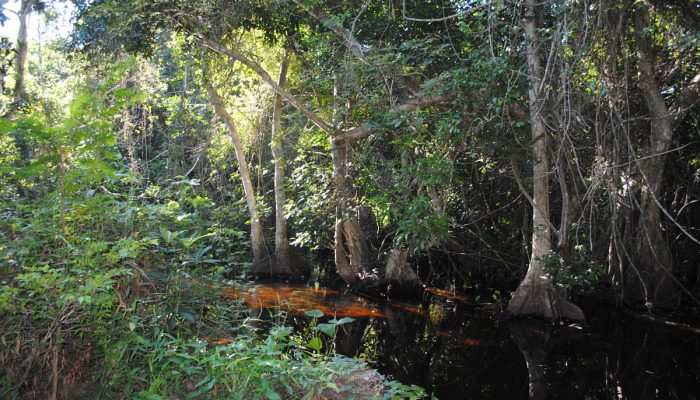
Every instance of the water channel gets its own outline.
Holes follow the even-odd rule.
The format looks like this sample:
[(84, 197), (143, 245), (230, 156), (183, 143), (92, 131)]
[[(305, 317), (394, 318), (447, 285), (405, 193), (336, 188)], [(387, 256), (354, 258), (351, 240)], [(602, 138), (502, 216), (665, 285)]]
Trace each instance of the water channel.
[(355, 320), (338, 331), (333, 345), (338, 353), (365, 359), (382, 373), (402, 382), (420, 385), (441, 399), (700, 399), (700, 331), (631, 318), (609, 308), (582, 305), (589, 319), (586, 326), (570, 325), (551, 327), (539, 321), (502, 322), (498, 317), (503, 303), (494, 292), (455, 293), (444, 290), (427, 288), (421, 300), (405, 302), (366, 298), (355, 294), (298, 285), (259, 285), (253, 287), (225, 292), (231, 298), (242, 297), (253, 313), (262, 316), (272, 310), (286, 311), (286, 323), (302, 330), (311, 323), (306, 311), (321, 310), (325, 319), (351, 317)]

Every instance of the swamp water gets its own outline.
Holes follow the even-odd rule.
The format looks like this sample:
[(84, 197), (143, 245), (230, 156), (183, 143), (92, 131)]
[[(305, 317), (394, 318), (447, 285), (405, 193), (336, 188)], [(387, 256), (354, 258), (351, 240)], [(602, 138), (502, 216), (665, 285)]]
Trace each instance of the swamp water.
[[(333, 344), (337, 353), (365, 359), (382, 373), (405, 383), (419, 385), (441, 399), (700, 399), (700, 332), (622, 317), (614, 310), (583, 309), (589, 319), (586, 327), (574, 326), (548, 327), (540, 321), (503, 322), (498, 319), (500, 303), (483, 303), (490, 297), (465, 294), (459, 295), (441, 289), (427, 289), (422, 300), (411, 303), (368, 299), (359, 295), (297, 285), (267, 285), (238, 290), (226, 289), (224, 297), (244, 299), (253, 315), (262, 318), (285, 310), (285, 323), (298, 331), (334, 318), (352, 317), (355, 321), (339, 326)], [(321, 310), (325, 316), (314, 321), (305, 314), (311, 310)]]

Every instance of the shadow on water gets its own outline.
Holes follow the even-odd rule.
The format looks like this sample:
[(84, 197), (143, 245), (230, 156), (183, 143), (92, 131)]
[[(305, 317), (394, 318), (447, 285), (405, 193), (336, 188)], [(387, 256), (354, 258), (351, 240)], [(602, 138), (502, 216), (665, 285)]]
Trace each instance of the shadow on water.
[(421, 301), (415, 303), (371, 300), (358, 295), (291, 285), (271, 285), (239, 289), (226, 289), (224, 297), (244, 299), (254, 315), (263, 315), (269, 309), (287, 311), (287, 322), (301, 329), (309, 325), (305, 311), (321, 310), (327, 318), (352, 316), (356, 320), (337, 333), (334, 345), (339, 354), (363, 357), (381, 372), (405, 383), (421, 385), (441, 399), (700, 399), (700, 334), (625, 318), (609, 310), (588, 309), (589, 325), (584, 329), (575, 326), (550, 327), (538, 321), (500, 322), (497, 311), (476, 303), (477, 294), (456, 294), (439, 289), (428, 289)]

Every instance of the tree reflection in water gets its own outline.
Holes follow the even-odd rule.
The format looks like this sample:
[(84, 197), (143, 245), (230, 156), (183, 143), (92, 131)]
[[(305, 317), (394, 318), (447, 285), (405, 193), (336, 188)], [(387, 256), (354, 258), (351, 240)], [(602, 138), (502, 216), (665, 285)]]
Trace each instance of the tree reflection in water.
[(507, 326), (511, 333), (512, 340), (516, 344), (523, 356), (527, 368), (529, 384), (528, 396), (530, 400), (543, 400), (547, 398), (548, 386), (546, 368), (546, 362), (547, 356), (550, 350), (550, 344), (553, 327), (540, 321), (517, 320), (508, 322)]

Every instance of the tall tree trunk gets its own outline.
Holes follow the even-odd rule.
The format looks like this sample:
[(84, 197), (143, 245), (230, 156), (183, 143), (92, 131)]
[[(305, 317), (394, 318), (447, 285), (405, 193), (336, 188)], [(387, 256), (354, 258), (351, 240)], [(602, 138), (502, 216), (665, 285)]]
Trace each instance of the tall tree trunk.
[[(223, 120), (226, 126), (233, 143), (235, 152), (239, 167), (239, 172), (244, 190), (251, 223), (251, 245), (253, 253), (253, 265), (259, 265), (260, 260), (266, 255), (266, 249), (260, 220), (257, 208), (257, 202), (256, 195), (253, 188), (249, 167), (245, 157), (243, 146), (234, 121), (226, 109), (223, 100), (219, 95), (211, 83), (207, 82), (206, 87), (207, 92), (218, 116)], [(207, 75), (206, 69), (203, 74)]]
[(373, 280), (369, 273), (368, 267), (369, 259), (369, 247), (365, 239), (363, 231), (354, 209), (351, 199), (350, 190), (347, 177), (347, 167), (349, 152), (347, 140), (333, 134), (331, 141), (333, 170), (336, 198), (336, 214), (334, 251), (337, 270), (346, 283), (353, 284), (362, 283), (366, 284)]
[(572, 205), (567, 176), (565, 140), (564, 137), (560, 137), (559, 143), (560, 149), (557, 162), (557, 167), (558, 171), (557, 178), (560, 187), (562, 203), (561, 206), (561, 211), (559, 235), (558, 241), (556, 246), (561, 258), (561, 264), (562, 268), (569, 268), (571, 264), (571, 249), (569, 237), (569, 231), (571, 223)]
[[(26, 62), (28, 50), (28, 34), (27, 29), (28, 19), (36, 0), (22, 0), (18, 15), (19, 19), (19, 25), (17, 39), (15, 49), (15, 84), (13, 90), (13, 100), (8, 109), (2, 117), (12, 119), (18, 111), (27, 105), (29, 101), (29, 95), (27, 91), (25, 83), (26, 67)], [(31, 145), (21, 132), (12, 133), (19, 157), (13, 164), (18, 168), (28, 165), (31, 159)], [(20, 196), (29, 199), (33, 198), (35, 195), (31, 189), (20, 182), (17, 182), (17, 191)], [(4, 76), (0, 77), (4, 82)]]
[(28, 19), (36, 0), (23, 0), (19, 12), (19, 27), (16, 46), (15, 73), (15, 85), (13, 94), (15, 102), (20, 101), (26, 101), (28, 97), (25, 82), (26, 64), (28, 49)]
[[(0, 64), (0, 93), (3, 93), (5, 90), (5, 80), (8, 71), (3, 61), (3, 64)], [(9, 1), (7, 0), (0, 0), (0, 9), (4, 9), (5, 4)]]
[[(333, 172), (336, 196), (335, 251), (335, 259), (338, 272), (347, 283), (362, 283), (369, 286), (376, 286), (380, 278), (369, 269), (369, 249), (353, 204), (347, 177), (347, 164), (349, 156), (349, 146), (353, 142), (373, 134), (374, 130), (369, 122), (344, 131), (337, 129), (335, 125), (330, 124), (302, 103), (294, 96), (275, 82), (272, 78), (259, 64), (233, 49), (228, 48), (199, 34), (194, 34), (195, 39), (206, 48), (239, 62), (252, 70), (277, 93), (308, 118), (315, 125), (330, 136), (333, 165)], [(436, 96), (418, 97), (397, 107), (396, 111), (411, 111), (448, 103), (455, 98), (454, 93)], [(337, 96), (337, 87), (333, 93)]]
[(635, 261), (634, 265), (627, 269), (625, 275), (626, 286), (625, 290), (626, 300), (633, 302), (643, 301), (649, 307), (656, 306), (670, 308), (677, 306), (679, 298), (671, 275), (672, 259), (666, 238), (662, 228), (661, 214), (658, 202), (662, 195), (663, 174), (665, 169), (666, 154), (670, 148), (673, 131), (672, 124), (672, 116), (661, 94), (660, 88), (654, 76), (654, 54), (650, 41), (645, 35), (648, 28), (648, 11), (645, 5), (637, 3), (634, 18), (635, 24), (637, 55), (638, 84), (651, 118), (648, 157), (639, 163), (642, 184), (640, 201), (641, 215), (636, 232)]
[(22, 0), (18, 15), (19, 19), (19, 25), (15, 50), (15, 85), (13, 91), (13, 102), (4, 116), (6, 118), (11, 118), (28, 100), (28, 95), (25, 84), (26, 64), (28, 49), (28, 33), (27, 31), (28, 19), (36, 0)]
[(549, 166), (547, 142), (548, 137), (542, 112), (544, 100), (541, 93), (543, 75), (537, 50), (537, 38), (535, 30), (535, 0), (526, 0), (522, 25), (526, 36), (527, 48), (526, 48), (530, 82), (529, 97), (533, 151), (535, 159), (533, 170), (533, 226), (531, 259), (525, 277), (515, 292), (507, 308), (507, 313), (513, 316), (538, 315), (548, 320), (558, 320), (562, 318), (577, 320), (585, 319), (582, 311), (559, 294), (545, 271), (543, 259), (552, 249), (552, 234), (549, 221)]
[[(284, 135), (281, 128), (281, 122), (283, 99), (279, 93), (275, 93), (272, 118), (271, 146), (274, 168), (275, 223), (275, 250), (274, 254), (264, 257), (257, 262), (253, 264), (252, 273), (258, 276), (268, 276), (274, 279), (301, 280), (309, 273), (309, 267), (307, 262), (293, 253), (289, 243), (287, 228), (287, 222), (284, 212), (284, 205), (286, 201), (285, 184), (286, 167), (282, 141)], [(288, 54), (284, 55), (277, 84), (280, 88), (284, 89), (286, 85), (289, 62)]]
[[(337, 272), (347, 284), (357, 284), (368, 278), (369, 248), (364, 236), (360, 222), (354, 210), (347, 171), (347, 167), (349, 159), (351, 141), (347, 139), (345, 134), (338, 132), (330, 134), (330, 140), (333, 170), (333, 175), (335, 194), (335, 216), (334, 253)], [(338, 78), (334, 75), (334, 86), (333, 121), (334, 125), (339, 125), (338, 114), (339, 105), (337, 101), (339, 97)]]
[[(275, 208), (275, 250), (274, 275), (294, 275), (292, 267), (290, 263), (290, 249), (287, 228), (287, 223), (284, 211), (284, 206), (286, 201), (285, 190), (285, 161), (282, 142), (283, 134), (281, 128), (282, 96), (275, 92), (272, 119), (271, 145), (274, 167), (274, 186)], [(277, 84), (282, 88), (286, 87), (287, 74), (289, 59), (286, 53), (282, 62)]]

